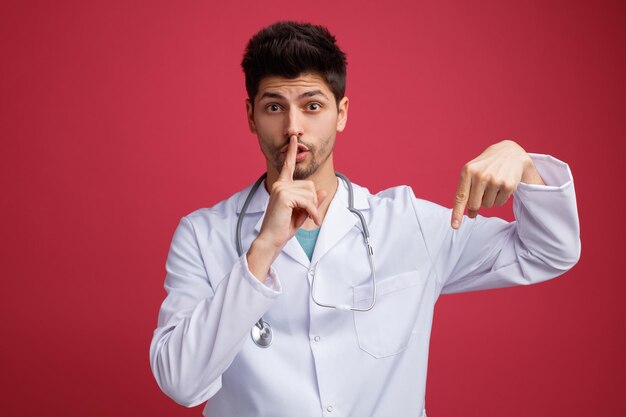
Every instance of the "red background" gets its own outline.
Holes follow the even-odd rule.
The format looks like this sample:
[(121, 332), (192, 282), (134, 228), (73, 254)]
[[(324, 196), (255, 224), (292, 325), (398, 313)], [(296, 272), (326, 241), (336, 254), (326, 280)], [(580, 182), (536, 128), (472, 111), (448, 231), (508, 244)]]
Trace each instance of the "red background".
[[(429, 417), (478, 416), (623, 416), (625, 363), (623, 243), (625, 104), (625, 14), (621, 2), (593, 1), (439, 1), (329, 2), (15, 1), (0, 2), (0, 54), (2, 65), (0, 104), (2, 228), (2, 413), (8, 416), (200, 416), (201, 408), (187, 410), (161, 394), (149, 370), (148, 348), (162, 298), (165, 260), (171, 237), (180, 217), (200, 207), (210, 206), (252, 182), (264, 168), (256, 140), (245, 125), (245, 87), (239, 64), (247, 39), (260, 28), (278, 19), (308, 20), (328, 26), (348, 55), (349, 120), (346, 131), (338, 137), (335, 167), (374, 192), (399, 184), (410, 184), (418, 196), (450, 206), (461, 166), (492, 143), (510, 137), (529, 151), (551, 154), (569, 163), (576, 181), (583, 247), (581, 262), (561, 278), (534, 286), (441, 297), (437, 305), (428, 375), (427, 406)], [(483, 213), (511, 218), (510, 205)]]

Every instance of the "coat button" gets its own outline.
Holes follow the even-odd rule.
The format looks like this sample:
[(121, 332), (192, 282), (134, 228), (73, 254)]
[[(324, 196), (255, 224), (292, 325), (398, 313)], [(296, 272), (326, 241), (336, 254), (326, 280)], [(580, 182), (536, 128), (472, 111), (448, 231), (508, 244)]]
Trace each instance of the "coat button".
[(321, 336), (315, 336), (314, 339), (315, 342), (319, 342), (321, 338), (319, 337)]
[(327, 411), (329, 412), (332, 412), (334, 409), (332, 405), (330, 405), (327, 407)]

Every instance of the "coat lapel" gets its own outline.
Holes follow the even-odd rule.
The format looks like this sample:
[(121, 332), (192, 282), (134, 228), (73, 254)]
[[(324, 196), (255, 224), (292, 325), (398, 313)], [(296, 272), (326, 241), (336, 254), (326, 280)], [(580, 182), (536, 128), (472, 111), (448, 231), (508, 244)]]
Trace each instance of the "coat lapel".
[[(339, 184), (335, 194), (324, 219), (315, 247), (311, 263), (315, 264), (352, 229), (359, 220), (357, 216), (348, 210), (348, 189), (346, 184), (338, 178)], [(360, 187), (353, 185), (354, 195), (354, 205), (356, 209), (363, 210), (368, 209), (369, 205), (367, 200), (366, 191)]]

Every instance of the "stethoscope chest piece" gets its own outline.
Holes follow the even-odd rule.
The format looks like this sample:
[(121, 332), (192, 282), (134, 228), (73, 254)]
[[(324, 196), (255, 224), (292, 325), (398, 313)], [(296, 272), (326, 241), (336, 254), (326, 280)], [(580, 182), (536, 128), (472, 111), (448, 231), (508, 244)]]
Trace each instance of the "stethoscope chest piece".
[[(376, 302), (376, 276), (373, 255), (373, 251), (369, 237), (369, 233), (365, 219), (358, 209), (354, 209), (354, 197), (352, 185), (348, 178), (338, 172), (334, 172), (337, 176), (345, 181), (348, 189), (348, 200), (349, 198), (348, 210), (356, 215), (360, 220), (362, 228), (362, 232), (367, 249), (367, 253), (372, 273), (372, 301), (369, 307), (363, 308), (342, 304), (343, 305), (335, 305), (325, 304), (318, 301), (315, 296), (315, 273), (312, 279), (311, 298), (318, 306), (350, 311), (367, 311), (372, 309)], [(242, 241), (241, 236), (242, 221), (254, 194), (266, 177), (267, 174), (263, 174), (255, 183), (250, 190), (241, 209), (237, 222), (236, 231), (236, 246), (239, 257), (241, 257), (243, 253)], [(251, 331), (251, 337), (255, 344), (262, 348), (266, 348), (271, 345), (273, 337), (273, 333), (270, 325), (261, 318), (254, 326)]]
[(252, 339), (256, 345), (262, 348), (266, 348), (270, 346), (273, 337), (273, 333), (269, 324), (261, 319), (251, 330), (251, 335)]

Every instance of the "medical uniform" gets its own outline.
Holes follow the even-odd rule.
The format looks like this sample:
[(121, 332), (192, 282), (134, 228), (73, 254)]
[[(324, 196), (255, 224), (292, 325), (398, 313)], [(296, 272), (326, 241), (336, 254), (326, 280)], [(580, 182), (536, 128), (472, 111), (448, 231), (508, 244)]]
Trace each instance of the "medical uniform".
[[(161, 307), (150, 350), (151, 369), (161, 389), (176, 402), (189, 407), (208, 401), (203, 413), (207, 417), (350, 416), (423, 417), (429, 341), (434, 305), (440, 294), (537, 283), (561, 275), (577, 262), (580, 252), (579, 225), (572, 177), (568, 165), (550, 156), (530, 154), (546, 186), (520, 183), (514, 194), (515, 223), (495, 218), (464, 219), (460, 230), (450, 227), (451, 210), (415, 197), (409, 186), (393, 187), (374, 195), (354, 183), (354, 205), (365, 217), (371, 236), (378, 284), (376, 306), (367, 312), (333, 310), (313, 303), (310, 292), (311, 276), (316, 273), (316, 298), (323, 303), (368, 307), (372, 296), (371, 272), (358, 218), (348, 211), (347, 189), (342, 179), (330, 204), (310, 261), (295, 237), (286, 243), (263, 284), (249, 272), (245, 254), (239, 257), (236, 250), (236, 221), (250, 187), (210, 208), (200, 209), (182, 218), (174, 234), (166, 264), (165, 288), (168, 294)], [(242, 236), (244, 253), (259, 232), (269, 197), (264, 186), (258, 188), (243, 219)], [(250, 331), (261, 316), (272, 326), (274, 342), (267, 348), (259, 348), (250, 337)]]

